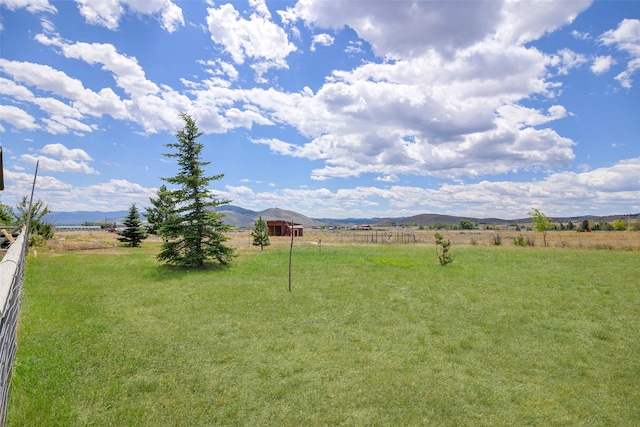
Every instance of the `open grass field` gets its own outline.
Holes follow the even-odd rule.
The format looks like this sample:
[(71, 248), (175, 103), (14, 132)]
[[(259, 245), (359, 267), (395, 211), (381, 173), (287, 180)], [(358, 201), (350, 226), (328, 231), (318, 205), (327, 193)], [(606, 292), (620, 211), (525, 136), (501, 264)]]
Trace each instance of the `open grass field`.
[(628, 244), (576, 248), (558, 245), (543, 248), (540, 236), (533, 247), (491, 246), (487, 238), (464, 246), (452, 236), (454, 263), (441, 268), (432, 242), (412, 245), (350, 244), (347, 234), (308, 235), (296, 241), (293, 259), (293, 293), (288, 293), (288, 238), (272, 239), (273, 245), (262, 252), (250, 245), (248, 235), (237, 232), (232, 239), (240, 254), (229, 268), (187, 271), (157, 264), (158, 242), (145, 241), (140, 249), (113, 247), (113, 235), (69, 236), (29, 255), (19, 329), (19, 346), (9, 402), (8, 426), (137, 426), (262, 425), (285, 426), (330, 425), (399, 425), (478, 426), (551, 425), (637, 426), (640, 415), (640, 254)]

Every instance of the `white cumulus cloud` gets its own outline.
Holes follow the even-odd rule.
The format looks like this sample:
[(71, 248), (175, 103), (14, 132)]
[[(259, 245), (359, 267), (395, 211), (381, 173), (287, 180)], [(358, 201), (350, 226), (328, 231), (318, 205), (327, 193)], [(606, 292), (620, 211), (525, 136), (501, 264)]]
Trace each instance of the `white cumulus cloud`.
[(207, 9), (208, 13), (206, 20), (212, 41), (223, 48), (236, 64), (243, 64), (248, 58), (251, 62), (256, 72), (258, 81), (262, 81), (263, 75), (271, 68), (281, 69), (288, 67), (286, 59), (289, 54), (297, 49), (294, 44), (290, 43), (286, 32), (271, 20), (271, 16), (263, 2), (252, 2), (256, 8), (253, 14), (247, 19), (241, 16), (231, 3), (223, 4), (218, 8), (212, 7)]
[(624, 88), (631, 88), (633, 83), (632, 77), (640, 68), (640, 19), (624, 19), (616, 29), (607, 31), (598, 38), (605, 45), (611, 45), (624, 52), (628, 55), (628, 62), (625, 70), (615, 77)]
[(335, 39), (331, 35), (324, 33), (321, 34), (313, 35), (312, 42), (310, 49), (311, 51), (315, 51), (316, 49), (316, 45), (326, 46), (330, 46), (334, 43)]
[(35, 124), (35, 118), (23, 110), (17, 107), (8, 105), (0, 105), (0, 120), (12, 125), (14, 128), (21, 129), (29, 129), (31, 130), (39, 128), (36, 122)]
[(184, 18), (181, 10), (176, 4), (169, 0), (156, 0), (150, 1), (128, 0), (76, 0), (79, 10), (88, 23), (103, 26), (111, 30), (117, 30), (121, 17), (128, 11), (142, 15), (159, 16), (159, 20), (163, 28), (170, 33), (176, 31), (179, 27), (184, 25)]
[(59, 143), (46, 145), (40, 150), (38, 155), (26, 154), (20, 156), (21, 160), (29, 164), (34, 164), (38, 161), (43, 172), (69, 172), (91, 174), (98, 174), (98, 171), (87, 164), (93, 159), (82, 149), (70, 149)]
[(10, 10), (14, 10), (23, 8), (33, 13), (42, 12), (56, 13), (57, 9), (47, 0), (0, 0), (0, 6), (5, 7)]
[(606, 73), (611, 67), (615, 62), (615, 61), (612, 57), (607, 55), (608, 56), (598, 56), (594, 58), (591, 66), (591, 70), (594, 74), (599, 75)]

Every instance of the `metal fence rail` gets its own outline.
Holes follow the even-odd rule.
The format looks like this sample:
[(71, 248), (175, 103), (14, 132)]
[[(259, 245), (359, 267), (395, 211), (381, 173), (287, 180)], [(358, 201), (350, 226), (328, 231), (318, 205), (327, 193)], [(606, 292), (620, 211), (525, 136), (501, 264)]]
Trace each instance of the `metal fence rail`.
[(17, 349), (17, 341), (16, 337), (18, 317), (24, 272), (27, 243), (25, 239), (25, 228), (11, 245), (0, 263), (0, 377), (0, 425), (5, 425), (7, 409), (8, 395), (12, 374), (13, 366)]
[(418, 243), (419, 241), (413, 233), (386, 231), (381, 231), (376, 230), (372, 231), (358, 231), (343, 233), (340, 234), (340, 242), (346, 242), (351, 241), (355, 243), (401, 243), (405, 244), (412, 243)]

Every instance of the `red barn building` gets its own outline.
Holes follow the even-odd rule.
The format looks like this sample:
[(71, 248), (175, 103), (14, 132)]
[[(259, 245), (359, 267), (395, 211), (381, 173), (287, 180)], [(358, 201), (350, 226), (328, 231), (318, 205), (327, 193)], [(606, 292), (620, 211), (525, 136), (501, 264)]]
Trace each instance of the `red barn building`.
[(293, 232), (293, 237), (303, 237), (303, 225), (294, 223), (289, 222), (282, 220), (266, 220), (269, 236), (291, 236)]

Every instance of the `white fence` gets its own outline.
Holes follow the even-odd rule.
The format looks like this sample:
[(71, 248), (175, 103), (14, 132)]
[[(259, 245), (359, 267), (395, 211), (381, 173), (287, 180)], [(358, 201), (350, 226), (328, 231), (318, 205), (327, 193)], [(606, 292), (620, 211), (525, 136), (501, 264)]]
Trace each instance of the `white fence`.
[(5, 426), (9, 388), (11, 381), (13, 365), (17, 349), (16, 335), (22, 285), (27, 245), (25, 238), (25, 228), (11, 245), (0, 263), (0, 366), (0, 425)]

